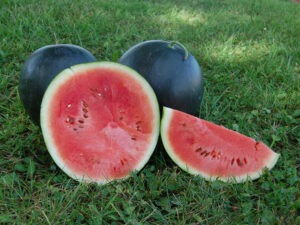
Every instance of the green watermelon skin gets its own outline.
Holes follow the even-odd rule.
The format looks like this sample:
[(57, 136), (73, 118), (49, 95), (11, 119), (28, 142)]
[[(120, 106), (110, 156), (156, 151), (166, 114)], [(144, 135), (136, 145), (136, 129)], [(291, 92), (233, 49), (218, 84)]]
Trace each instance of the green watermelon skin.
[(48, 45), (40, 48), (33, 52), (26, 60), (22, 67), (22, 68), (19, 80), (19, 95), (22, 103), (31, 120), (37, 125), (39, 125), (40, 117), (40, 109), (43, 96), (49, 84), (55, 76), (65, 69), (77, 64), (85, 63), (90, 62), (95, 62), (96, 58), (87, 50), (79, 46), (71, 44), (55, 44), (53, 45)]
[(278, 160), (279, 155), (273, 151), (266, 145), (251, 138), (237, 132), (215, 124), (211, 122), (204, 120), (170, 108), (164, 107), (163, 116), (161, 124), (161, 135), (164, 146), (168, 154), (175, 163), (184, 170), (192, 174), (201, 176), (208, 180), (215, 180), (217, 179), (228, 182), (245, 182), (247, 179), (252, 180), (259, 178), (263, 172), (263, 168), (272, 169)]
[(201, 68), (197, 60), (184, 46), (171, 42), (160, 40), (149, 40), (137, 44), (133, 46), (125, 52), (119, 60), (119, 62), (132, 68), (138, 72), (147, 80), (154, 90), (162, 109), (163, 105), (169, 107), (194, 115), (198, 115), (204, 91), (204, 81)]
[(154, 151), (159, 135), (159, 125), (160, 119), (158, 102), (153, 90), (143, 77), (131, 69), (118, 63), (102, 62), (77, 65), (65, 70), (54, 78), (46, 91), (42, 102), (41, 115), (41, 126), (43, 135), (48, 151), (57, 165), (70, 177), (81, 182), (104, 184), (116, 180), (122, 180), (128, 178), (132, 172), (138, 172), (144, 167)]

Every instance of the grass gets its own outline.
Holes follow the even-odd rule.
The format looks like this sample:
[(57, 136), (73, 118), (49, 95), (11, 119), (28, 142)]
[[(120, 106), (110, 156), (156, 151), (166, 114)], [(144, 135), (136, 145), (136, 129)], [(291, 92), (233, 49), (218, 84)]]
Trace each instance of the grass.
[[(200, 0), (192, 1), (160, 0), (143, 1), (67, 0), (59, 1), (49, 0), (41, 2), (34, 0), (2, 0), (0, 10), (0, 179), (0, 224), (191, 224), (300, 224), (300, 41), (300, 5), (288, 0), (266, 0), (256, 1), (239, 0), (217, 1)], [(240, 184), (228, 184), (217, 181), (212, 183), (187, 174), (174, 165), (165, 154), (163, 148), (157, 147), (156, 152), (143, 170), (126, 181), (102, 186), (80, 184), (68, 178), (51, 160), (44, 144), (40, 130), (31, 123), (20, 102), (17, 89), (21, 66), (27, 57), (35, 50), (45, 45), (56, 43), (72, 43), (82, 46), (90, 51), (100, 60), (116, 61), (129, 47), (141, 41), (150, 39), (177, 40), (184, 44), (198, 60), (204, 73), (205, 81), (205, 94), (199, 116), (263, 141), (282, 155), (274, 169), (266, 172), (260, 179)]]

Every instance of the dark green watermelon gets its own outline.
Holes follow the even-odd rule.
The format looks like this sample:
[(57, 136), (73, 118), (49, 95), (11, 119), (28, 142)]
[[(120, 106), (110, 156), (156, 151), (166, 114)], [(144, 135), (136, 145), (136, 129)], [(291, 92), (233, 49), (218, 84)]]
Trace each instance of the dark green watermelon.
[(54, 77), (58, 74), (65, 69), (77, 64), (79, 64), (96, 61), (96, 58), (88, 51), (82, 47), (70, 44), (58, 44), (54, 45), (50, 45), (40, 48), (34, 52), (32, 54), (25, 62), (22, 68), (20, 77), (19, 82), (19, 95), (22, 103), (26, 111), (29, 115), (31, 119), (35, 124), (39, 125), (40, 117), (40, 108), (42, 99), (46, 89)]
[(198, 115), (204, 91), (202, 71), (196, 59), (182, 44), (175, 42), (170, 42), (159, 40), (152, 40), (148, 41), (142, 42), (130, 48), (119, 60), (119, 62), (132, 68), (142, 75), (150, 83), (156, 94), (160, 105), (170, 107), (194, 115)]

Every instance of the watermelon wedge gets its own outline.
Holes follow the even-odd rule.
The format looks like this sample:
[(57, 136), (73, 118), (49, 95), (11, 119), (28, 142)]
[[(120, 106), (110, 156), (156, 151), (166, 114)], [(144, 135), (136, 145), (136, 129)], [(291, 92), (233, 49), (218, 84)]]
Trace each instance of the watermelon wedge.
[(237, 132), (215, 124), (210, 122), (170, 108), (163, 107), (163, 116), (161, 124), (161, 135), (163, 144), (168, 154), (175, 163), (184, 170), (192, 174), (201, 176), (208, 180), (214, 180), (218, 179), (227, 182), (243, 182), (248, 179), (253, 180), (260, 177), (264, 168), (272, 169), (278, 160), (279, 154), (274, 152), (262, 142), (258, 142), (251, 138)]
[(45, 92), (42, 102), (40, 118), (42, 132), (46, 146), (55, 163), (69, 176), (81, 182), (95, 182), (99, 184), (104, 184), (114, 180), (121, 180), (127, 178), (132, 172), (141, 170), (147, 162), (155, 149), (159, 134), (159, 125), (160, 119), (158, 102), (153, 90), (143, 77), (133, 70), (121, 64), (108, 62), (99, 62), (77, 65), (66, 69), (56, 76)]

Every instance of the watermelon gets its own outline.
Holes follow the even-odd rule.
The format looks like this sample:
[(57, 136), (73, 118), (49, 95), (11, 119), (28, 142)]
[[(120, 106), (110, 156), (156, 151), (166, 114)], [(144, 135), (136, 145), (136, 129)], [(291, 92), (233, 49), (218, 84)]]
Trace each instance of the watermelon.
[(79, 46), (71, 44), (56, 44), (52, 45), (48, 45), (40, 48), (33, 52), (26, 60), (22, 67), (22, 68), (19, 80), (19, 95), (22, 103), (25, 109), (31, 120), (34, 124), (39, 125), (40, 117), (40, 109), (43, 96), (45, 91), (49, 84), (55, 76), (63, 70), (73, 65), (90, 62), (95, 62), (96, 58), (87, 50)]
[(214, 180), (218, 179), (227, 182), (245, 182), (247, 179), (252, 180), (259, 178), (263, 172), (264, 168), (272, 169), (278, 160), (279, 154), (275, 153), (266, 145), (251, 138), (237, 132), (185, 113), (171, 108), (164, 107), (163, 112), (163, 116), (161, 124), (161, 136), (163, 144), (168, 154), (177, 165), (189, 173), (202, 176), (208, 180)]
[(161, 108), (164, 106), (170, 107), (194, 115), (198, 115), (204, 91), (204, 82), (201, 69), (195, 57), (189, 52), (185, 46), (178, 42), (171, 42), (160, 40), (149, 40), (137, 44), (128, 49), (120, 58), (119, 62), (132, 68), (141, 74), (150, 84), (153, 88), (157, 96)]
[(104, 184), (114, 180), (122, 180), (129, 177), (131, 173), (140, 171), (148, 161), (154, 150), (159, 136), (159, 127), (160, 119), (158, 102), (153, 90), (146, 80), (135, 71), (121, 64), (109, 62), (97, 62), (77, 65), (64, 70), (54, 78), (48, 87), (43, 97), (40, 116), (41, 120), (41, 128), (46, 146), (52, 158), (59, 168), (72, 178), (81, 182)]

